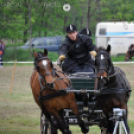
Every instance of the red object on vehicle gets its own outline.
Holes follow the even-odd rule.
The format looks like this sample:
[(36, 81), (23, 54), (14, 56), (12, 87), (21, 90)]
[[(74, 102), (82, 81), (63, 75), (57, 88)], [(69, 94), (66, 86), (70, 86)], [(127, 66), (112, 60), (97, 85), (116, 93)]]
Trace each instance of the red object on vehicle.
[(0, 51), (0, 55), (2, 55), (2, 53), (4, 52)]

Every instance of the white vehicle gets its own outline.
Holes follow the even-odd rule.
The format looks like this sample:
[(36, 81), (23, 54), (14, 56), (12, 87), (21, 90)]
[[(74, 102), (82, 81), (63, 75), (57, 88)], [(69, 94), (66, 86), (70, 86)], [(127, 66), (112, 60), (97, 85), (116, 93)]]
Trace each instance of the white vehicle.
[(103, 46), (101, 47), (107, 48), (108, 43), (112, 48), (111, 55), (115, 55), (116, 57), (116, 55), (125, 54), (128, 49), (128, 47), (132, 44), (134, 44), (134, 23), (132, 22), (128, 23), (130, 22), (101, 22), (97, 24), (96, 28), (95, 39), (95, 43), (97, 47)]

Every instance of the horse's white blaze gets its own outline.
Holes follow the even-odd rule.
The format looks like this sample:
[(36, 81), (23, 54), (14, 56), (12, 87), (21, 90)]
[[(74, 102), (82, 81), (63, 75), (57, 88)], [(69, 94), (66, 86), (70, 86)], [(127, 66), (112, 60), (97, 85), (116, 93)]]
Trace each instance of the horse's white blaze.
[(103, 60), (104, 59), (104, 55), (101, 54), (101, 60)]
[(45, 65), (47, 65), (47, 61), (45, 60), (42, 61), (43, 65), (47, 66)]

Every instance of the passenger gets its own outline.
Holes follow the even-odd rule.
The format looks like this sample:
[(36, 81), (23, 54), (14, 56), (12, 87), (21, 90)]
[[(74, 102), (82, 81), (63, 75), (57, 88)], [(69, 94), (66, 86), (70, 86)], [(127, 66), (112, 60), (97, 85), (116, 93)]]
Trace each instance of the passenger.
[[(62, 62), (64, 59), (64, 62), (62, 66), (63, 71), (65, 71), (67, 73), (84, 72), (94, 72), (94, 67), (95, 69), (94, 62), (91, 57), (91, 55), (96, 56), (96, 52), (94, 50), (94, 45), (92, 43), (92, 39), (87, 36), (86, 35), (77, 33), (77, 29), (75, 25), (70, 25), (66, 27), (66, 30), (67, 34), (66, 38), (64, 42), (59, 49), (59, 57), (58, 61)], [(90, 54), (89, 52), (90, 50)]]
[(83, 28), (80, 33), (80, 34), (84, 34), (90, 37), (92, 36), (91, 30), (88, 28)]
[(3, 58), (2, 60), (4, 53), (5, 55), (5, 43), (1, 40), (0, 39), (0, 65), (2, 68), (3, 63), (1, 63), (3, 60)]

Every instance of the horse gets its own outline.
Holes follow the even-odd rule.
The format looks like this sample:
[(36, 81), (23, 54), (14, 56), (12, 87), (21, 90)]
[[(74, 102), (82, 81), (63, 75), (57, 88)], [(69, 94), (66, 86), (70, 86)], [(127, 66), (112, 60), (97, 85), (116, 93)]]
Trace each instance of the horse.
[(129, 47), (127, 52), (126, 53), (125, 57), (125, 61), (127, 61), (131, 60), (134, 55), (134, 44), (131, 44)]
[[(43, 112), (43, 113), (49, 121), (51, 125), (51, 133), (53, 134), (57, 134), (57, 128), (59, 128), (63, 134), (71, 134), (71, 132), (69, 129), (69, 127), (64, 118), (63, 114), (63, 110), (66, 109), (71, 109), (78, 121), (79, 126), (80, 126), (83, 133), (87, 133), (89, 130), (89, 129), (85, 124), (84, 122), (80, 117), (77, 106), (75, 101), (75, 97), (74, 93), (70, 93), (66, 92), (66, 90), (71, 89), (70, 81), (67, 79), (65, 75), (62, 71), (59, 66), (55, 66), (53, 65), (51, 60), (48, 57), (48, 52), (45, 48), (44, 51), (45, 52), (33, 52), (34, 58), (34, 63), (35, 69), (31, 77), (31, 87), (33, 95), (33, 97), (35, 101)], [(53, 116), (57, 123), (56, 123), (50, 118)]]
[(95, 90), (100, 90), (101, 94), (101, 95), (96, 96), (96, 100), (98, 105), (100, 106), (104, 113), (106, 117), (106, 126), (108, 133), (109, 134), (113, 133), (114, 128), (116, 123), (111, 120), (109, 120), (110, 116), (111, 111), (112, 113), (113, 108), (118, 108), (127, 110), (126, 111), (126, 115), (123, 116), (123, 120), (124, 120), (127, 131), (128, 134), (130, 134), (129, 125), (128, 127), (127, 118), (128, 109), (127, 107), (127, 103), (130, 96), (131, 91), (131, 87), (128, 81), (124, 72), (118, 67), (114, 67), (112, 62), (111, 60), (110, 53), (111, 47), (109, 44), (107, 48), (108, 49), (98, 52), (96, 57), (95, 58), (96, 75), (95, 86)]
[(101, 51), (104, 51), (106, 49), (102, 46), (97, 47), (95, 44), (95, 50), (97, 53)]

